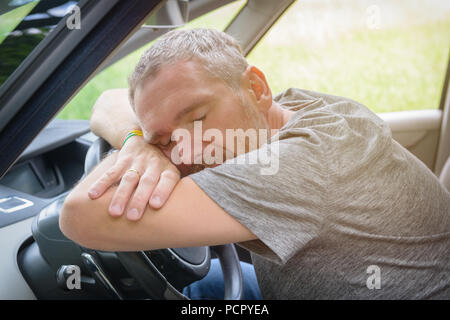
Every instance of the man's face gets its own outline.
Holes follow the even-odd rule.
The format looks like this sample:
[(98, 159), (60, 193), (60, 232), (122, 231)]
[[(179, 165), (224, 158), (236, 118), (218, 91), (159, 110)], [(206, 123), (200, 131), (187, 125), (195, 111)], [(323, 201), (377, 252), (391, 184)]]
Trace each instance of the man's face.
[[(166, 156), (172, 159), (175, 150), (182, 160), (182, 164), (178, 166), (183, 175), (194, 173), (206, 167), (212, 167), (221, 163), (207, 164), (203, 161), (198, 161), (207, 146), (211, 144), (210, 149), (214, 148), (213, 155), (220, 149), (223, 161), (255, 148), (246, 141), (244, 149), (235, 146), (227, 148), (226, 137), (226, 129), (268, 129), (267, 123), (264, 116), (251, 101), (247, 96), (245, 90), (242, 90), (242, 99), (222, 81), (210, 76), (196, 61), (185, 61), (162, 67), (156, 75), (148, 80), (135, 91), (135, 112), (144, 134), (144, 138), (147, 142), (158, 146)], [(201, 137), (202, 141), (195, 146), (194, 121), (198, 133), (199, 123), (203, 134), (210, 129), (219, 130), (222, 134), (223, 139), (214, 138), (207, 141)], [(183, 138), (184, 141), (170, 141), (178, 129), (190, 133), (190, 140)]]

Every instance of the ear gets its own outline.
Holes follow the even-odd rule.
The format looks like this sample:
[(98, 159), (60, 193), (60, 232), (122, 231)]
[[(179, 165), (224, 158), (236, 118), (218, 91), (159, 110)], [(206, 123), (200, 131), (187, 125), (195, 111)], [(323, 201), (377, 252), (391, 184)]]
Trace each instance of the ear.
[(246, 88), (249, 93), (251, 98), (254, 102), (260, 109), (260, 111), (265, 112), (269, 109), (272, 104), (272, 95), (271, 91), (264, 74), (261, 70), (254, 66), (249, 66), (244, 73), (244, 80), (246, 84)]

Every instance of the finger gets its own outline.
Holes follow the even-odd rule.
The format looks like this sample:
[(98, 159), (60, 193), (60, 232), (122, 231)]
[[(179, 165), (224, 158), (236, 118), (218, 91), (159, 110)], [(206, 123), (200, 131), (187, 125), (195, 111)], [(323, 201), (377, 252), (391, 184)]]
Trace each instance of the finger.
[(158, 209), (162, 207), (169, 197), (172, 191), (180, 179), (180, 174), (172, 170), (166, 170), (161, 173), (160, 178), (156, 187), (153, 191), (152, 195), (150, 199), (149, 203), (153, 208)]
[(99, 197), (112, 185), (119, 180), (123, 172), (125, 167), (123, 162), (118, 162), (106, 171), (89, 189), (88, 194), (91, 199), (95, 199)]
[(136, 190), (131, 199), (128, 208), (127, 215), (127, 219), (135, 221), (140, 219), (146, 207), (150, 197), (158, 182), (160, 174), (159, 170), (154, 170), (154, 168), (148, 168), (142, 176), (140, 180)]
[(134, 171), (128, 170), (122, 177), (121, 181), (119, 185), (114, 194), (109, 207), (109, 211), (111, 215), (116, 216), (121, 216), (123, 212), (126, 205), (139, 182), (139, 174)]

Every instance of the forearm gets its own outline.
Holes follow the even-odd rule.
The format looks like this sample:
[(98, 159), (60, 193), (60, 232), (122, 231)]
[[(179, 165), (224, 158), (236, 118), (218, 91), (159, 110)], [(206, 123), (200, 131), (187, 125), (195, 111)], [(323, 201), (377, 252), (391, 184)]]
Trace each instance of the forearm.
[[(126, 219), (124, 215), (117, 217), (111, 216), (108, 212), (108, 208), (117, 186), (110, 187), (99, 199), (91, 200), (87, 194), (87, 188), (117, 161), (118, 152), (107, 157), (79, 182), (66, 198), (60, 214), (60, 229), (67, 237), (81, 245), (89, 248), (108, 251), (132, 251), (157, 249), (174, 246), (183, 246), (183, 239), (175, 235), (181, 232), (170, 222), (174, 220), (171, 216), (180, 210), (181, 202), (177, 205), (172, 205), (169, 213), (164, 210), (154, 210), (146, 205), (146, 212), (139, 222), (133, 222)], [(194, 227), (189, 225), (190, 230)], [(186, 225), (186, 222), (181, 224)]]
[(92, 201), (87, 194), (88, 187), (114, 164), (117, 159), (117, 152), (106, 158), (70, 192), (64, 203), (59, 219), (61, 231), (70, 239), (83, 246), (93, 249), (111, 251), (133, 251), (177, 247), (188, 247), (221, 244), (253, 240), (257, 237), (228, 214), (205, 194), (195, 183), (191, 178), (187, 177), (180, 180), (167, 202), (161, 209), (155, 210), (150, 207), (146, 206), (142, 219), (137, 222), (127, 220), (123, 215), (119, 217), (112, 217), (108, 212), (108, 208), (114, 193), (117, 187), (112, 187), (101, 197)]
[(120, 149), (127, 132), (133, 129), (138, 129), (139, 127), (136, 117), (130, 105), (128, 98), (128, 89), (113, 89), (103, 92), (94, 105), (90, 122), (90, 126), (93, 133), (103, 138), (116, 149)]

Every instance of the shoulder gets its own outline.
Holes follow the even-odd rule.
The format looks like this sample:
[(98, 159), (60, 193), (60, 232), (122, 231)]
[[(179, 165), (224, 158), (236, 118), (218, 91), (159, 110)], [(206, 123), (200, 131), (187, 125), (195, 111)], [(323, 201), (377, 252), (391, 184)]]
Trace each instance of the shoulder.
[(369, 126), (371, 133), (390, 137), (391, 133), (388, 124), (363, 104), (349, 98), (328, 94), (321, 93), (297, 88), (289, 88), (289, 89), (277, 95), (273, 100), (283, 107), (296, 111), (280, 132), (282, 135), (283, 130), (292, 131), (291, 128), (305, 128), (330, 131), (331, 130), (340, 133), (347, 130), (358, 131), (360, 130), (365, 131)]

